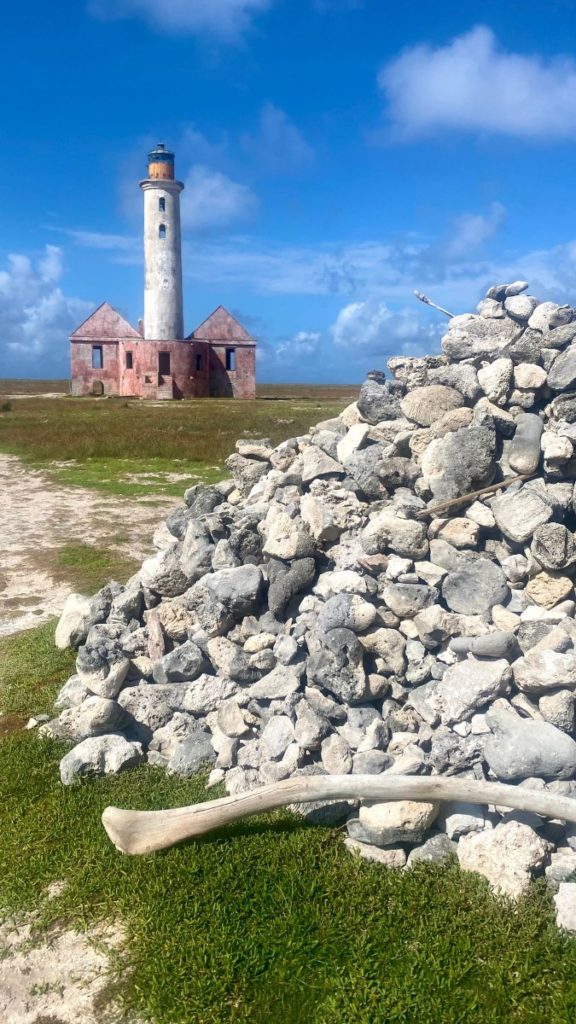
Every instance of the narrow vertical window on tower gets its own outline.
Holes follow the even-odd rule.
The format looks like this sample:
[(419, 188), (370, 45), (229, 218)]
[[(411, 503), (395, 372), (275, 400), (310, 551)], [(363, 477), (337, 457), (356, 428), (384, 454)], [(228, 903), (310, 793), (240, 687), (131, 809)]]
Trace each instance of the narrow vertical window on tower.
[(226, 371), (236, 371), (236, 353), (234, 348), (226, 348)]
[(103, 368), (103, 347), (95, 345), (92, 348), (92, 368), (99, 370)]
[(162, 240), (166, 238), (166, 225), (164, 224), (160, 224), (159, 227), (159, 236)]
[(159, 211), (161, 212), (165, 212), (166, 206), (166, 204), (165, 197), (160, 197), (159, 200)]

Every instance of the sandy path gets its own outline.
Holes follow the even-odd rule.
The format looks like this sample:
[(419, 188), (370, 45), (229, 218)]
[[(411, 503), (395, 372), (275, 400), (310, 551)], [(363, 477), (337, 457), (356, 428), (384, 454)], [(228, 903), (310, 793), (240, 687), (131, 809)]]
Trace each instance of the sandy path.
[(0, 455), (0, 637), (40, 624), (51, 616), (59, 614), (73, 586), (52, 579), (44, 565), (46, 552), (74, 541), (113, 548), (140, 561), (151, 552), (153, 531), (177, 503), (177, 499), (160, 497), (140, 498), (117, 497), (78, 487), (67, 487), (53, 483), (44, 473), (26, 468), (17, 457)]

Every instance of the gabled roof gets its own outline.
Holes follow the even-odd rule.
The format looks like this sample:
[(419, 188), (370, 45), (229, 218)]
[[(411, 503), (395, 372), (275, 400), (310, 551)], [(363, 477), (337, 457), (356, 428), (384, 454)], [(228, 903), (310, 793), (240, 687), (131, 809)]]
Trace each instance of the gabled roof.
[(130, 324), (124, 317), (107, 302), (103, 302), (70, 336), (71, 340), (80, 340), (85, 339), (94, 340), (141, 339), (141, 335)]
[(221, 305), (214, 310), (212, 314), (189, 335), (189, 339), (206, 341), (216, 344), (220, 343), (233, 344), (255, 345), (256, 341), (229, 312), (226, 308)]

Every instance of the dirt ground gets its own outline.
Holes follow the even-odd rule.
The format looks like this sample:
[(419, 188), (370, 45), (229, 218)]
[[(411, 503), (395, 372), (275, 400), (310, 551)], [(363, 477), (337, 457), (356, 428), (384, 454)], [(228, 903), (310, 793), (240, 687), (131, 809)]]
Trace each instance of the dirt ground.
[(34, 915), (26, 915), (17, 920), (0, 923), (0, 1021), (4, 1024), (121, 1024), (145, 1024), (132, 1018), (128, 1019), (122, 1015), (115, 1000), (116, 983), (111, 973), (111, 962), (117, 949), (123, 945), (124, 939), (120, 929), (107, 927), (84, 935), (65, 928), (55, 929), (38, 937), (34, 932)]
[(113, 548), (140, 561), (152, 552), (152, 537), (155, 529), (178, 503), (177, 499), (160, 497), (139, 498), (117, 497), (78, 487), (67, 487), (53, 483), (42, 472), (29, 469), (14, 456), (0, 455), (0, 637), (38, 625), (51, 616), (59, 614), (66, 598), (73, 588), (67, 583), (54, 581), (44, 566), (47, 552), (71, 542), (80, 542)]

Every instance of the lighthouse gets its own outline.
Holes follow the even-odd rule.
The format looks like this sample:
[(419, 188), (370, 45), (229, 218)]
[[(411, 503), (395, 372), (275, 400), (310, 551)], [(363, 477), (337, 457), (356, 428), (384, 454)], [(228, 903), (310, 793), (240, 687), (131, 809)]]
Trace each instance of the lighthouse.
[(144, 313), (144, 338), (157, 341), (180, 340), (184, 338), (180, 210), (180, 194), (184, 187), (182, 182), (175, 180), (174, 154), (159, 143), (148, 155), (148, 177), (139, 183), (144, 195), (144, 252), (145, 274)]

